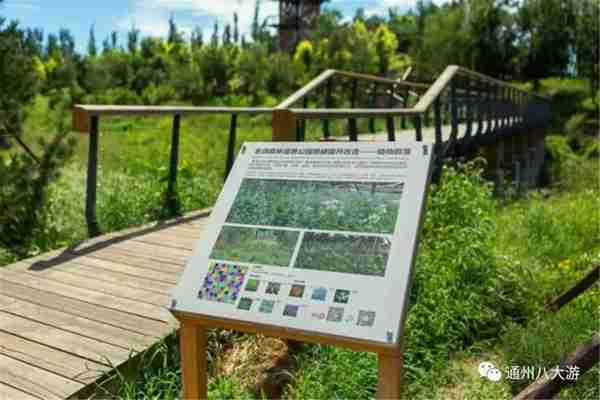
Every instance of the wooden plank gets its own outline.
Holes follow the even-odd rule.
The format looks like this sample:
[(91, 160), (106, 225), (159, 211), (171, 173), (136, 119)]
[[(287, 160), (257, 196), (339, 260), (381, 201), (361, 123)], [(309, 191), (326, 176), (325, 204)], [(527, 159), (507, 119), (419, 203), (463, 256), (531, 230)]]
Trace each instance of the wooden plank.
[(154, 234), (145, 236), (135, 239), (135, 241), (146, 244), (189, 252), (193, 250), (197, 242), (197, 239), (178, 238), (164, 234)]
[(84, 385), (80, 383), (60, 376), (6, 356), (0, 354), (0, 382), (6, 384), (30, 394), (45, 399), (62, 399), (81, 389)]
[(129, 351), (119, 347), (57, 328), (12, 314), (0, 311), (0, 330), (13, 335), (32, 341), (49, 346), (62, 351), (102, 364), (108, 364), (107, 360), (111, 360), (112, 363), (120, 363), (128, 359)]
[(161, 260), (186, 261), (192, 253), (190, 250), (178, 249), (165, 246), (160, 246), (139, 241), (134, 239), (120, 244), (115, 245), (115, 247), (129, 250), (135, 252), (139, 252), (147, 256)]
[[(121, 270), (113, 270), (100, 267), (92, 267), (88, 265), (77, 262), (73, 262), (61, 267), (65, 272), (83, 276), (90, 278), (96, 278), (103, 281), (123, 285), (129, 287), (141, 289), (151, 292), (168, 296), (170, 290), (174, 287), (173, 283), (156, 280), (143, 275), (139, 268), (137, 275), (124, 272)], [(145, 271), (148, 272), (155, 272), (153, 271)]]
[(35, 289), (57, 294), (83, 301), (102, 307), (109, 309), (117, 310), (167, 323), (172, 321), (165, 308), (154, 305), (116, 297), (104, 293), (96, 292), (92, 290), (75, 287), (70, 285), (46, 279), (37, 278), (29, 275), (25, 277), (23, 273), (7, 271), (0, 271), (0, 288), (4, 281), (22, 285)]
[(20, 274), (20, 279), (27, 280), (30, 278), (54, 282), (63, 285), (69, 285), (71, 289), (76, 288), (86, 289), (96, 293), (101, 293), (112, 296), (117, 299), (123, 299), (160, 307), (167, 307), (170, 297), (166, 294), (161, 294), (149, 291), (103, 281), (98, 279), (86, 277), (81, 275), (73, 274), (50, 268), (42, 271), (36, 271), (28, 270), (29, 265), (23, 263), (19, 263), (9, 270), (0, 270), (0, 277), (4, 277), (7, 275)]
[(83, 317), (71, 315), (63, 312), (20, 300), (0, 295), (0, 310), (5, 312), (45, 324), (60, 329), (84, 336), (109, 344), (116, 346), (128, 351), (133, 349), (139, 351), (154, 342), (155, 338), (137, 333), (126, 331), (119, 328), (94, 321)]
[(82, 358), (23, 338), (0, 331), (0, 354), (4, 355), (31, 365), (47, 370), (64, 377), (81, 383), (86, 385), (94, 382), (104, 374), (110, 371), (111, 367)]
[(30, 394), (17, 389), (13, 387), (0, 382), (0, 400), (36, 400), (43, 399), (40, 397), (34, 396)]
[(191, 252), (180, 251), (187, 254), (171, 254), (168, 250), (170, 249), (164, 247), (160, 248), (159, 247), (137, 242), (130, 241), (126, 243), (111, 245), (111, 250), (116, 249), (127, 251), (134, 256), (150, 259), (163, 262), (183, 265), (187, 260), (191, 254)]
[(129, 331), (138, 333), (153, 337), (161, 337), (167, 334), (172, 328), (166, 323), (146, 318), (130, 313), (126, 310), (117, 310), (103, 307), (81, 300), (42, 290), (6, 281), (0, 281), (0, 293), (10, 297), (64, 312), (72, 315), (81, 316), (99, 322)]
[(183, 262), (170, 262), (158, 261), (150, 258), (146, 258), (121, 249), (109, 249), (106, 251), (100, 251), (88, 254), (85, 256), (88, 257), (103, 260), (131, 266), (143, 268), (157, 272), (170, 273), (174, 275), (178, 275), (183, 271), (185, 263)]
[(95, 270), (102, 269), (125, 275), (148, 279), (155, 283), (162, 283), (172, 288), (178, 281), (178, 276), (168, 272), (158, 271), (138, 266), (134, 266), (97, 258), (82, 256), (74, 259), (72, 263)]

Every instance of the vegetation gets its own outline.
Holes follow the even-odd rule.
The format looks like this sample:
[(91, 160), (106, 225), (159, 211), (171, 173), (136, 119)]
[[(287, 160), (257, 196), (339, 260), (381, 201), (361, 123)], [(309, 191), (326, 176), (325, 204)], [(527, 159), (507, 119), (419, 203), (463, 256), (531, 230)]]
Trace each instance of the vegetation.
[(266, 180), (246, 179), (242, 184), (226, 221), (233, 223), (289, 227), (305, 229), (338, 230), (378, 233), (393, 233), (396, 224), (398, 205), (402, 192), (402, 186), (391, 184), (365, 184), (358, 182), (334, 182)]
[[(553, 119), (547, 140), (548, 160), (545, 187), (499, 203), (475, 164), (446, 169), (439, 185), (431, 189), (406, 327), (405, 394), (411, 398), (505, 398), (518, 392), (528, 381), (488, 382), (475, 373), (479, 361), (492, 361), (504, 373), (513, 365), (550, 369), (598, 326), (599, 288), (592, 289), (554, 315), (541, 309), (545, 301), (571, 286), (600, 261), (598, 141), (588, 134), (598, 128), (598, 7), (598, 0), (526, 0), (515, 4), (502, 0), (463, 0), (439, 7), (420, 0), (414, 12), (402, 14), (392, 9), (386, 17), (358, 15), (347, 23), (337, 11), (324, 12), (310, 37), (298, 45), (293, 54), (276, 53), (272, 35), (257, 18), (251, 40), (235, 35), (233, 27), (205, 42), (198, 28), (186, 42), (173, 20), (168, 39), (143, 37), (133, 28), (123, 44), (115, 33), (98, 46), (92, 27), (87, 55), (78, 54), (69, 31), (43, 36), (42, 31), (0, 21), (0, 148), (13, 147), (0, 153), (0, 265), (86, 238), (83, 208), (87, 139), (72, 145), (64, 109), (76, 102), (96, 103), (270, 105), (327, 67), (396, 77), (409, 63), (417, 63), (416, 77), (430, 77), (451, 62), (519, 83), (525, 88), (553, 98)], [(98, 212), (104, 232), (162, 218), (171, 120), (130, 118), (103, 121), (100, 158)], [(284, 398), (371, 398), (376, 390), (376, 357), (326, 346), (307, 346), (297, 354), (291, 382), (284, 387)], [(228, 120), (218, 116), (183, 119), (178, 194), (184, 211), (210, 206), (221, 191), (226, 147)], [(314, 185), (305, 197), (299, 187), (280, 195), (284, 212), (270, 212), (271, 218), (297, 218), (289, 224), (310, 224), (300, 218), (318, 212), (335, 224), (346, 221), (349, 231), (359, 226), (371, 232), (390, 232), (394, 225), (387, 219), (398, 195), (366, 189), (342, 193), (354, 200), (324, 206), (320, 193), (335, 194)], [(181, 385), (177, 337), (173, 334), (150, 349), (135, 370), (113, 372), (123, 398), (178, 398)], [(217, 330), (210, 332), (210, 398), (260, 398), (261, 393), (248, 385), (248, 376), (217, 374), (217, 367), (226, 350), (258, 338)], [(270, 139), (270, 121), (264, 117), (245, 117), (238, 132), (238, 142)], [(562, 394), (565, 399), (598, 398), (598, 366)], [(234, 218), (255, 218), (252, 190), (241, 194), (248, 207)], [(359, 224), (346, 215), (359, 215), (373, 224)], [(290, 213), (301, 205), (304, 213)], [(374, 202), (386, 206), (373, 210)]]
[(299, 233), (294, 231), (250, 228), (246, 228), (234, 226), (224, 226), (220, 233), (210, 258), (221, 260), (264, 264), (274, 266), (289, 266), (298, 238)]
[(365, 275), (384, 276), (388, 259), (391, 242), (388, 238), (373, 236), (356, 236), (350, 235), (307, 232), (304, 236), (294, 268), (306, 269)]

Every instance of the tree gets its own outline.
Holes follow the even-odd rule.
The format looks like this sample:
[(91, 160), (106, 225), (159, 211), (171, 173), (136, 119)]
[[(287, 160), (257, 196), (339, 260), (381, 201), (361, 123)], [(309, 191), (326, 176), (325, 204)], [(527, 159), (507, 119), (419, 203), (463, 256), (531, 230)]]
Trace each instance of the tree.
[(45, 56), (46, 54), (46, 60), (50, 59), (51, 58), (58, 58), (62, 55), (59, 53), (61, 53), (57, 35), (51, 33), (48, 35), (47, 42), (46, 51)]
[(219, 26), (218, 21), (215, 21), (213, 31), (213, 33), (211, 37), (211, 46), (215, 47), (218, 46), (219, 42)]
[(203, 33), (202, 29), (198, 26), (196, 26), (192, 32), (191, 35), (191, 46), (193, 51), (200, 49), (203, 45)]
[(576, 24), (575, 5), (574, 0), (524, 0), (518, 14), (518, 22), (520, 30), (520, 41), (522, 65), (522, 72), (526, 78), (537, 80), (547, 76), (555, 75), (562, 76), (566, 75), (573, 51), (574, 35), (574, 28)]
[(224, 46), (228, 46), (232, 44), (232, 39), (231, 28), (230, 24), (226, 24), (225, 29), (224, 27), (222, 42)]
[(139, 44), (140, 30), (138, 29), (134, 26), (132, 26), (128, 33), (127, 38), (128, 36), (128, 45), (127, 47), (130, 54), (134, 54), (137, 53)]
[(116, 50), (118, 46), (118, 35), (116, 31), (112, 31), (110, 37), (110, 41), (111, 39), (110, 45), (112, 50)]
[(260, 12), (261, 0), (256, 0), (255, 3), (255, 8), (252, 25), (251, 28), (251, 36), (253, 40), (254, 41), (258, 41), (260, 33), (260, 24), (259, 20), (260, 16)]
[(237, 12), (234, 12), (233, 19), (234, 19), (233, 38), (234, 43), (237, 44), (239, 43), (240, 36), (239, 31), (239, 25), (238, 16)]
[(59, 30), (59, 35), (60, 47), (62, 56), (72, 59), (75, 54), (75, 40), (73, 36), (69, 30), (64, 28)]
[[(0, 136), (10, 135), (26, 151), (13, 153), (8, 159), (0, 154), (0, 245), (21, 257), (29, 255), (32, 250), (33, 238), (51, 235), (46, 219), (46, 191), (51, 181), (57, 177), (60, 169), (72, 152), (73, 143), (64, 143), (68, 130), (61, 126), (58, 134), (49, 140), (41, 140), (42, 156), (35, 156), (23, 140), (23, 124), (25, 116), (24, 108), (35, 96), (38, 87), (34, 59), (25, 44), (24, 34), (15, 22), (5, 27), (5, 21), (0, 17), (0, 84), (3, 89), (0, 93)], [(43, 248), (44, 242), (38, 241), (35, 245)]]
[(88, 49), (88, 55), (91, 57), (95, 57), (97, 54), (97, 48), (95, 34), (94, 29), (94, 25), (92, 25), (89, 32)]
[(181, 45), (184, 42), (182, 34), (179, 32), (173, 16), (171, 16), (169, 20), (169, 25), (168, 38), (167, 40), (169, 44), (177, 45)]

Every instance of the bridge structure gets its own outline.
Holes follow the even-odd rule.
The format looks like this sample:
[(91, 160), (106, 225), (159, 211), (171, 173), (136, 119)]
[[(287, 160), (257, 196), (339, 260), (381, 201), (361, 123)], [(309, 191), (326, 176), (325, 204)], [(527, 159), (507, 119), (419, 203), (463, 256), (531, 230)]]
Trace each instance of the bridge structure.
[(169, 199), (175, 199), (181, 120), (191, 115), (225, 114), (230, 117), (225, 172), (229, 173), (236, 157), (238, 117), (263, 114), (272, 116), (272, 141), (374, 141), (429, 142), (434, 144), (437, 174), (448, 160), (481, 156), (487, 159), (488, 175), (499, 183), (511, 179), (523, 185), (535, 185), (540, 175), (544, 157), (544, 130), (550, 118), (549, 101), (506, 83), (457, 66), (450, 66), (431, 84), (331, 70), (326, 71), (274, 108), (190, 107), (161, 107), (78, 105), (73, 110), (73, 127), (89, 135), (86, 199), (86, 217), (90, 239), (77, 246), (58, 250), (0, 268), (0, 398), (40, 399), (85, 397), (94, 391), (108, 372), (136, 361), (144, 350), (178, 327), (167, 310), (168, 293), (177, 281), (187, 259), (206, 224), (211, 210), (199, 211), (182, 217), (116, 233), (102, 234), (96, 211), (97, 177), (101, 119), (117, 116), (169, 116), (173, 117), (168, 186)]

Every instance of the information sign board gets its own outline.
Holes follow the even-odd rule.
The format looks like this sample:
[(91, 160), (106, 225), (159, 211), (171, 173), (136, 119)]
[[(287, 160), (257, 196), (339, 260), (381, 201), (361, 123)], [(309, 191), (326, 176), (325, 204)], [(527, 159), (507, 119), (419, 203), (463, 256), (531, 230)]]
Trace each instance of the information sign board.
[(400, 341), (425, 197), (432, 162), (432, 145), (423, 143), (407, 144), (389, 142), (285, 143), (244, 143), (194, 253), (172, 295), (172, 310), (198, 315), (391, 345)]

